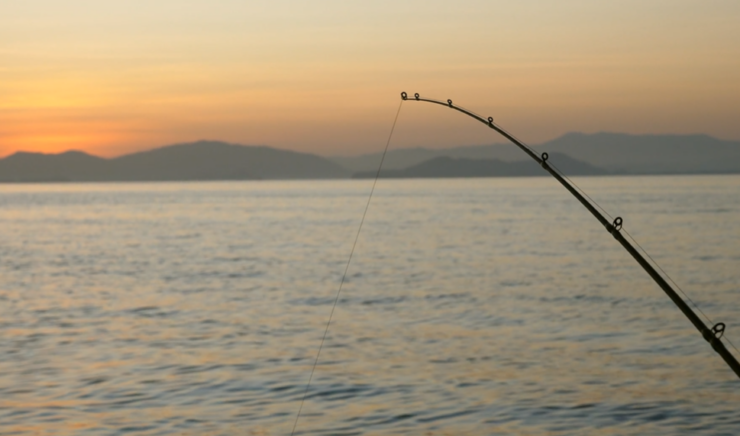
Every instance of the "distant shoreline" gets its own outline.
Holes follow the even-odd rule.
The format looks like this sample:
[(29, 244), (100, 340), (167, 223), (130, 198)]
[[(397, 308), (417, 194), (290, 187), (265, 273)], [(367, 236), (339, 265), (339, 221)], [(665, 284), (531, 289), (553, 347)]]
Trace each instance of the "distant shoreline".
[[(314, 182), (359, 181), (371, 180), (375, 177), (345, 177), (341, 178), (302, 178), (268, 179), (198, 179), (176, 180), (115, 180), (53, 181), (0, 181), (0, 186), (34, 185), (112, 184), (164, 184), (171, 183), (175, 184), (184, 183), (264, 182)], [(740, 176), (740, 173), (734, 172), (732, 173), (663, 173), (623, 174), (576, 175), (565, 174), (569, 177), (580, 178), (619, 178), (642, 177), (680, 177), (717, 176)], [(502, 176), (432, 177), (380, 177), (384, 180), (455, 180), (480, 179), (501, 179), (552, 178), (548, 173), (540, 175)]]

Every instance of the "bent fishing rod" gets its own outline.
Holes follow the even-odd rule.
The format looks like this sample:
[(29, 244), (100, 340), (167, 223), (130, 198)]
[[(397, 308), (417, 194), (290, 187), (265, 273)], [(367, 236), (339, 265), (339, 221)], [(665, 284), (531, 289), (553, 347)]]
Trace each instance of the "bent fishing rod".
[(740, 364), (735, 357), (725, 346), (721, 339), (725, 330), (725, 324), (721, 322), (709, 328), (686, 303), (635, 247), (621, 233), (623, 221), (621, 217), (617, 217), (611, 222), (584, 197), (567, 178), (548, 163), (548, 153), (537, 154), (529, 147), (518, 140), (495, 123), (492, 117), (484, 118), (455, 104), (449, 99), (445, 102), (431, 99), (423, 98), (417, 93), (411, 98), (406, 92), (401, 92), (401, 98), (405, 101), (415, 101), (431, 103), (451, 108), (471, 117), (485, 124), (509, 140), (523, 151), (566, 188), (606, 229), (638, 263), (700, 332), (702, 336), (722, 358), (738, 377), (740, 377)]

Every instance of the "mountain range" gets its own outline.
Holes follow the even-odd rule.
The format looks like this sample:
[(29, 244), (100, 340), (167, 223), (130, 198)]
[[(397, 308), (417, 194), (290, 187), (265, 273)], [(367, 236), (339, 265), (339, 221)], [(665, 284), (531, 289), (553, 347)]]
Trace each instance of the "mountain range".
[(101, 158), (77, 151), (70, 151), (59, 154), (48, 154), (19, 152), (0, 160), (0, 182), (120, 181), (173, 181), (198, 180), (301, 179), (345, 178), (351, 175), (350, 171), (331, 161), (316, 155), (284, 150), (263, 146), (246, 146), (214, 141), (197, 141), (199, 142), (172, 145), (110, 159)]
[[(444, 156), (440, 156), (403, 169), (392, 169), (384, 170), (379, 173), (375, 170), (355, 173), (353, 178), (373, 178), (377, 175), (382, 178), (444, 178), (477, 177), (508, 177), (531, 176), (542, 176), (546, 174), (539, 164), (530, 159), (525, 161), (506, 162), (498, 159), (477, 159), (455, 158)], [(557, 166), (560, 171), (568, 175), (604, 175), (609, 173), (605, 170), (571, 158), (561, 153), (553, 152), (549, 157), (548, 162)]]
[[(381, 157), (379, 153), (348, 157), (327, 157), (261, 146), (248, 146), (215, 141), (199, 141), (167, 146), (108, 159), (77, 151), (54, 154), (18, 152), (0, 160), (0, 182), (129, 181), (238, 180), (273, 179), (325, 179), (375, 176)], [(693, 174), (740, 173), (740, 142), (720, 140), (706, 135), (634, 135), (611, 133), (584, 134), (570, 133), (532, 148), (539, 153), (548, 152), (552, 162), (566, 174), (579, 175), (622, 174)], [(384, 160), (382, 177), (478, 177), (543, 175), (542, 170), (513, 144), (493, 144), (442, 149), (414, 148), (390, 150)]]
[[(723, 141), (707, 135), (635, 135), (616, 133), (598, 133), (594, 134), (568, 133), (558, 138), (532, 147), (537, 153), (560, 153), (602, 169), (611, 174), (683, 174), (712, 173), (740, 173), (740, 141)], [(506, 162), (514, 162), (530, 159), (517, 147), (511, 143), (456, 147), (444, 149), (410, 148), (389, 150), (382, 167), (389, 170), (404, 169), (441, 156), (468, 159), (496, 159)], [(377, 170), (381, 154), (375, 153), (358, 156), (332, 158), (335, 162), (355, 172)]]

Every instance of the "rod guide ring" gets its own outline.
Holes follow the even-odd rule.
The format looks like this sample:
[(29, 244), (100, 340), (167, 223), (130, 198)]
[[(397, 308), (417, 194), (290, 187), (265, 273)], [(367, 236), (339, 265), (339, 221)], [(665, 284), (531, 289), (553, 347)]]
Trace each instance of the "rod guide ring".
[(614, 229), (614, 230), (618, 231), (621, 230), (623, 222), (623, 219), (620, 217), (616, 217), (613, 222), (612, 225)]
[(406, 92), (402, 92), (401, 94), (401, 98), (404, 100), (407, 100), (407, 94)]
[(723, 335), (725, 331), (726, 326), (725, 323), (719, 322), (712, 327), (711, 330), (714, 335), (715, 339), (720, 339)]

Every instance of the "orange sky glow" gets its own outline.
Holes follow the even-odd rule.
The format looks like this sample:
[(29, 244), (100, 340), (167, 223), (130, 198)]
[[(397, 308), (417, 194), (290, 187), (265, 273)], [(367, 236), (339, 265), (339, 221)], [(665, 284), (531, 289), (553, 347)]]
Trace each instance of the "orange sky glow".
[[(32, 0), (0, 3), (0, 157), (19, 150), (52, 153), (75, 149), (103, 156), (114, 156), (168, 144), (206, 139), (276, 147), (328, 155), (351, 155), (380, 150), (384, 144), (403, 91), (454, 101), (485, 116), (490, 115), (523, 140), (536, 144), (568, 132), (705, 133), (724, 139), (740, 140), (740, 2), (730, 1), (701, 2), (674, 0), (608, 2), (585, 0), (500, 2), (386, 1), (359, 3), (328, 0), (304, 1), (228, 1), (179, 0), (113, 2)], [(504, 142), (486, 129), (442, 108), (408, 103), (403, 106), (394, 147), (440, 147)]]

